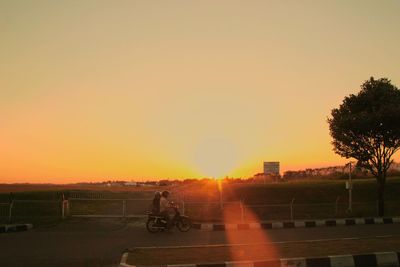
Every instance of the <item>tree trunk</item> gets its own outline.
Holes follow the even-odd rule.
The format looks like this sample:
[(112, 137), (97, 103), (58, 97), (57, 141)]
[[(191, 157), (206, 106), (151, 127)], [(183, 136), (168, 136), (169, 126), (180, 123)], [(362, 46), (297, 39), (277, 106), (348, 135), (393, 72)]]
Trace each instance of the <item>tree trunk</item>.
[(384, 215), (384, 211), (385, 207), (384, 202), (384, 195), (385, 179), (380, 178), (378, 181), (378, 216), (383, 217)]

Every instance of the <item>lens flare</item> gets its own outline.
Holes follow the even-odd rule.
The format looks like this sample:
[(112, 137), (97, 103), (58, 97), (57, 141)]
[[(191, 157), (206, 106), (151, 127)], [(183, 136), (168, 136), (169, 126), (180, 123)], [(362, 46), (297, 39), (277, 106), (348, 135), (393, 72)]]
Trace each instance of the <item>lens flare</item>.
[[(244, 204), (243, 201), (237, 202), (231, 202), (227, 201), (223, 202), (222, 213), (225, 225), (241, 223), (249, 223), (252, 229), (245, 231), (239, 231), (227, 226), (225, 231), (227, 244), (231, 244), (231, 245), (243, 243), (244, 237), (247, 241), (248, 239), (246, 249), (240, 246), (230, 246), (231, 261), (255, 260), (276, 259), (280, 258), (278, 250), (271, 241), (267, 231), (264, 230), (260, 227), (262, 222), (255, 212), (249, 207)], [(223, 183), (221, 182), (218, 187), (219, 192), (223, 197)], [(252, 254), (251, 243), (254, 249), (261, 252), (255, 256), (253, 252)], [(240, 199), (237, 195), (234, 199)], [(231, 189), (229, 193), (233, 193)]]

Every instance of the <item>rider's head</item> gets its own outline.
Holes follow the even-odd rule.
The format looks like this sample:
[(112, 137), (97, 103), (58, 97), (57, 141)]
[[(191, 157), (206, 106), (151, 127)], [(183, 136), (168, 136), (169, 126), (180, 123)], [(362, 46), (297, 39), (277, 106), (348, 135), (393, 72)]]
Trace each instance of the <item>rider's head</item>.
[(168, 198), (168, 197), (170, 193), (167, 191), (163, 191), (161, 195), (163, 196), (161, 197), (167, 198)]
[(157, 191), (156, 193), (155, 191), (155, 196), (154, 197), (159, 199), (160, 197), (161, 199), (161, 192)]

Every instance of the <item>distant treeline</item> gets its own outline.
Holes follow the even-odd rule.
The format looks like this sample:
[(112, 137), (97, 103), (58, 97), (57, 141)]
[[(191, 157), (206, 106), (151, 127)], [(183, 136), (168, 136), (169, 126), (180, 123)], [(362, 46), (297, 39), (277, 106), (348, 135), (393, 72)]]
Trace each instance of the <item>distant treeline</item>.
[[(348, 179), (349, 175), (349, 166), (335, 166), (333, 167), (319, 168), (311, 169), (311, 168), (303, 170), (295, 171), (286, 171), (282, 178), (286, 180), (297, 179), (311, 178), (334, 179)], [(368, 171), (366, 169), (360, 168), (356, 166), (352, 170), (352, 178), (356, 179), (361, 178), (373, 177), (373, 175)], [(400, 176), (400, 163), (393, 163), (391, 167), (388, 172), (388, 176)]]

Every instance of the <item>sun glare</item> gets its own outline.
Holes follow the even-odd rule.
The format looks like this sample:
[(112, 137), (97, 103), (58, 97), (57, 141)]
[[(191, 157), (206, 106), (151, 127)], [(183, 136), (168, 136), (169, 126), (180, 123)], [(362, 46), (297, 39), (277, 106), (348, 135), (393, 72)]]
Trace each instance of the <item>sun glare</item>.
[(203, 175), (208, 177), (212, 177), (217, 180), (223, 178), (233, 171), (237, 163), (237, 152), (234, 144), (224, 139), (212, 139), (210, 140), (205, 140), (199, 143), (195, 149), (194, 160), (195, 164), (197, 168)]

